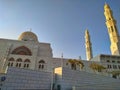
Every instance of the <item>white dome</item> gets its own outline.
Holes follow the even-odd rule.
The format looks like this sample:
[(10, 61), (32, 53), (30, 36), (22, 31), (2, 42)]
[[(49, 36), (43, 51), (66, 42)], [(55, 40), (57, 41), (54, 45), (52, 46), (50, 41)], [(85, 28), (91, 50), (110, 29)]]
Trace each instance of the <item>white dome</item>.
[(33, 41), (38, 42), (38, 40), (37, 35), (30, 31), (25, 31), (27, 32), (23, 32), (19, 37), (18, 40), (29, 41)]

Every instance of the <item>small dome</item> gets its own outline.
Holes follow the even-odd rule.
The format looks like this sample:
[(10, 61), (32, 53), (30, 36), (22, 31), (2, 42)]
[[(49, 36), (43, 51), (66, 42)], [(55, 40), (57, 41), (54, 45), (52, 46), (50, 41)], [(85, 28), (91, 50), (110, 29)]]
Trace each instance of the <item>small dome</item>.
[(33, 41), (37, 42), (38, 40), (37, 35), (36, 37), (36, 33), (35, 35), (34, 33), (30, 31), (25, 31), (27, 32), (23, 32), (19, 37), (18, 40), (27, 41)]

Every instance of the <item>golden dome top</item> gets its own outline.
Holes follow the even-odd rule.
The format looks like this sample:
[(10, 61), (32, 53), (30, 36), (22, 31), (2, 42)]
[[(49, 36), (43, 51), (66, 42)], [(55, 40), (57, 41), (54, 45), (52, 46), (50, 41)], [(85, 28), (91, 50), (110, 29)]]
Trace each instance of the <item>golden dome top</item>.
[(18, 40), (27, 41), (33, 41), (38, 42), (38, 40), (37, 35), (30, 31), (25, 31), (27, 32), (23, 32), (19, 37)]

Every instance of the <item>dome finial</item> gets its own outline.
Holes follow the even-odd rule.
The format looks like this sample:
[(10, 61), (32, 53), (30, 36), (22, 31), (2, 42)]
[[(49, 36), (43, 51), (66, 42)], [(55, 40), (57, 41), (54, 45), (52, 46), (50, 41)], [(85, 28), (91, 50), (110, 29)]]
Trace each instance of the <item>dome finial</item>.
[(27, 28), (27, 31), (32, 32), (32, 28)]

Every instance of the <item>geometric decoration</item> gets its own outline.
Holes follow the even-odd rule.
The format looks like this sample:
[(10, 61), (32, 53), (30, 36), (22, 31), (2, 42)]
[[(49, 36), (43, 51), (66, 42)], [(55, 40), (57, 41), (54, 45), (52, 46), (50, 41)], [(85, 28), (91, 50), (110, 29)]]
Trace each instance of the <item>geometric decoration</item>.
[(14, 61), (14, 58), (11, 58), (7, 61)]
[(12, 51), (12, 54), (23, 55), (27, 55), (31, 56), (32, 54), (30, 50), (29, 48), (28, 50), (28, 48), (24, 46), (19, 46), (21, 47), (18, 47)]
[(20, 58), (15, 61), (19, 62), (22, 62), (22, 59)]
[(45, 63), (45, 61), (44, 60), (40, 60), (39, 63)]
[(27, 59), (23, 62), (29, 62), (30, 64), (30, 60), (28, 59)]

